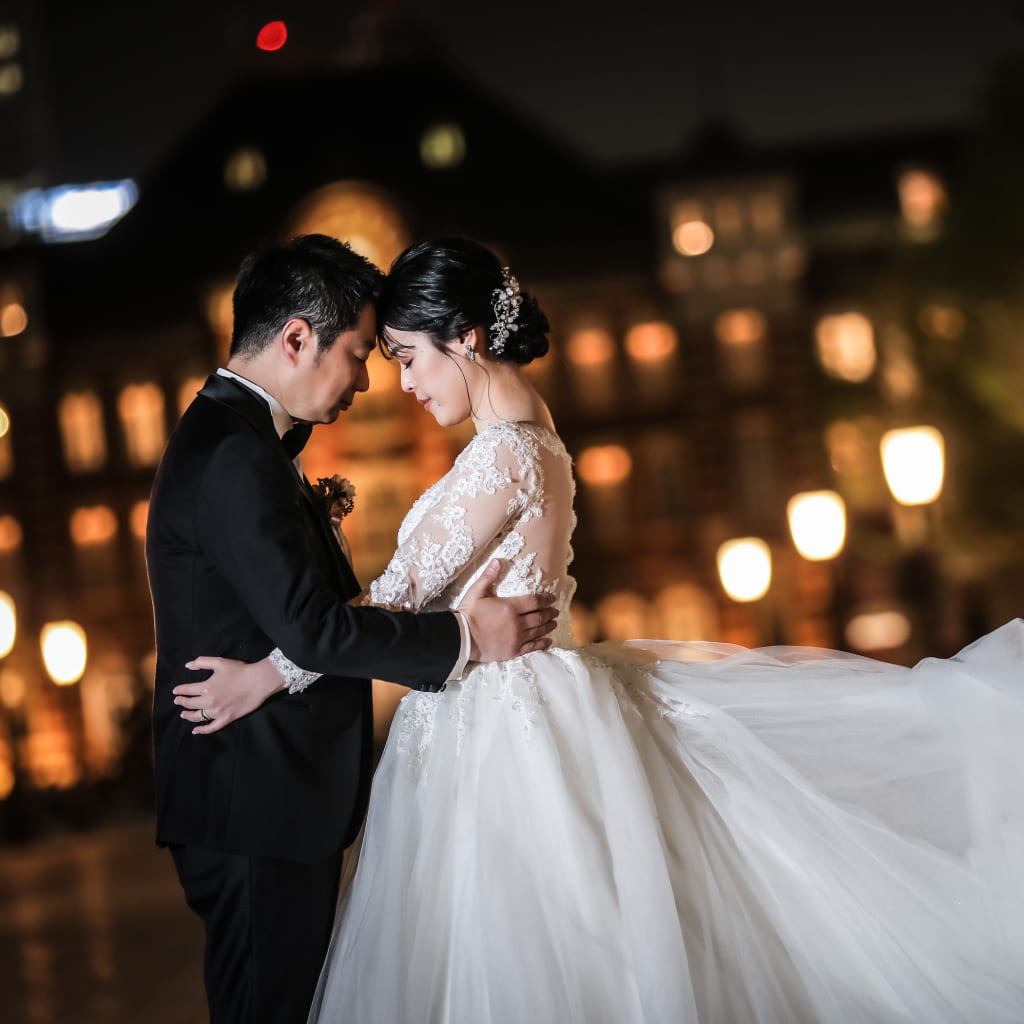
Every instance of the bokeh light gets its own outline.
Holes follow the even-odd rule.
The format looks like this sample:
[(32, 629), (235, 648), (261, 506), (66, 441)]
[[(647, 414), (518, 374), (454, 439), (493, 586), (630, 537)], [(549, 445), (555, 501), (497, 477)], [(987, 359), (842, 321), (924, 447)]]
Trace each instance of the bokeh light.
[(755, 537), (733, 539), (722, 544), (717, 551), (717, 564), (722, 585), (728, 595), (737, 602), (750, 602), (758, 600), (766, 594), (771, 583), (772, 569), (770, 549), (764, 541)]

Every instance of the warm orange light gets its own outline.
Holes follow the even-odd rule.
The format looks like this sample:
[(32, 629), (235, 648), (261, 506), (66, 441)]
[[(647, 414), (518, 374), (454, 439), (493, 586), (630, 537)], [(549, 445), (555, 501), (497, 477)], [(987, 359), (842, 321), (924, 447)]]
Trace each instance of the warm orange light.
[(17, 618), (15, 602), (8, 593), (0, 590), (0, 659), (6, 657), (13, 648), (16, 639), (17, 629)]
[(10, 417), (5, 407), (0, 403), (0, 439), (8, 433), (10, 426)]
[(896, 501), (903, 505), (913, 506), (932, 503), (938, 498), (942, 490), (944, 474), (944, 440), (940, 431), (930, 425), (888, 431), (881, 438), (881, 454), (886, 481)]
[(649, 604), (641, 595), (628, 591), (619, 591), (608, 595), (600, 601), (595, 610), (602, 634), (606, 640), (624, 640), (640, 638), (649, 634), (648, 621)]
[(102, 403), (98, 395), (91, 391), (65, 393), (58, 406), (58, 413), (65, 461), (71, 472), (92, 472), (102, 467), (107, 457), (107, 450)]
[(680, 254), (691, 257), (701, 255), (709, 251), (714, 243), (714, 233), (709, 225), (703, 220), (690, 220), (678, 224), (673, 231), (673, 245)]
[(860, 312), (846, 312), (822, 317), (816, 328), (817, 352), (822, 366), (829, 375), (850, 382), (863, 382), (874, 372), (877, 360), (873, 328), (870, 320)]
[(69, 528), (72, 540), (79, 547), (95, 546), (109, 542), (117, 534), (117, 519), (112, 509), (103, 505), (91, 507), (81, 507), (75, 510), (70, 517)]
[(19, 523), (12, 515), (0, 516), (0, 554), (7, 554), (17, 550), (22, 540), (22, 531)]
[(911, 624), (906, 615), (896, 609), (884, 611), (866, 612), (855, 616), (848, 622), (845, 631), (847, 641), (854, 650), (868, 651), (889, 650), (902, 646), (911, 636)]
[(717, 550), (717, 564), (722, 585), (728, 595), (737, 602), (750, 602), (758, 600), (766, 594), (771, 582), (772, 570), (770, 549), (764, 541), (755, 537), (733, 539), (724, 543)]
[(715, 319), (715, 332), (718, 340), (724, 344), (735, 345), (756, 343), (765, 337), (767, 327), (764, 315), (756, 309), (738, 309), (724, 312)]
[(917, 230), (930, 228), (947, 205), (947, 196), (945, 188), (939, 178), (930, 172), (922, 170), (908, 170), (901, 175), (898, 182), (898, 191), (902, 214), (907, 226)]
[(87, 643), (85, 633), (81, 626), (72, 621), (50, 622), (42, 628), (40, 639), (40, 644), (46, 669), (51, 679), (58, 685), (71, 685), (78, 681), (84, 673), (87, 661)]
[(266, 159), (262, 151), (255, 147), (242, 147), (231, 154), (225, 162), (224, 171), (224, 183), (229, 190), (238, 192), (255, 191), (265, 183), (267, 176), (267, 166)]
[(12, 669), (8, 668), (0, 672), (0, 703), (10, 709), (18, 708), (23, 704), (27, 691), (27, 686), (24, 676)]
[(583, 451), (578, 460), (578, 471), (581, 481), (592, 486), (607, 486), (619, 484), (629, 476), (632, 468), (632, 460), (627, 450), (619, 445), (607, 445), (588, 448)]
[(148, 500), (141, 500), (133, 504), (129, 515), (130, 528), (134, 536), (141, 540), (145, 539), (148, 517)]
[(823, 490), (797, 494), (787, 503), (787, 514), (792, 538), (797, 549), (804, 558), (813, 561), (827, 560), (836, 557), (842, 549), (846, 533), (846, 517), (844, 500), (834, 491)]
[(670, 324), (663, 322), (647, 322), (634, 325), (627, 333), (625, 341), (626, 352), (634, 359), (641, 362), (656, 362), (665, 359), (673, 354), (679, 345), (675, 329)]
[(154, 465), (158, 462), (166, 440), (165, 403), (163, 391), (154, 383), (141, 383), (125, 386), (118, 396), (118, 411), (122, 422), (129, 459), (133, 465), (142, 466)]
[(3, 307), (0, 311), (0, 336), (7, 337), (13, 337), (22, 333), (28, 326), (28, 317), (24, 306), (18, 302), (11, 302)]
[(955, 340), (963, 334), (966, 326), (966, 321), (962, 312), (957, 307), (935, 304), (930, 304), (922, 308), (917, 320), (925, 332), (933, 336), (949, 340)]
[(615, 341), (607, 330), (595, 328), (588, 328), (575, 331), (568, 337), (566, 353), (569, 361), (578, 367), (597, 366), (609, 362), (614, 354)]

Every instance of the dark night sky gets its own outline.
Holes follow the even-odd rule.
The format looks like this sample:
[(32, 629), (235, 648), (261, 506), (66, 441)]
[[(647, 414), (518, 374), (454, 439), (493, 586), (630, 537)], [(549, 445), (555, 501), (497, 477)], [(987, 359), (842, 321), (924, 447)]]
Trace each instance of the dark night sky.
[[(676, 150), (704, 116), (727, 115), (751, 140), (769, 142), (924, 127), (966, 119), (993, 59), (1021, 42), (1024, 17), (1014, 0), (897, 0), (840, 7), (826, 2), (757, 4), (635, 0), (622, 7), (630, 13), (605, 14), (583, 0), (516, 0), (501, 4), (479, 0), (393, 0), (382, 5), (414, 8), (434, 25), (438, 54), (576, 148), (600, 160), (623, 161)], [(353, 0), (283, 0), (242, 4), (229, 0), (182, 0), (152, 7), (101, 0), (85, 5), (46, 0), (47, 26), (56, 116), (51, 143), (60, 173), (78, 178), (137, 174), (156, 160), (229, 83), (240, 63), (258, 58), (252, 39), (262, 18), (284, 17), (290, 25), (289, 58), (321, 63), (325, 39), (342, 38), (360, 4)]]

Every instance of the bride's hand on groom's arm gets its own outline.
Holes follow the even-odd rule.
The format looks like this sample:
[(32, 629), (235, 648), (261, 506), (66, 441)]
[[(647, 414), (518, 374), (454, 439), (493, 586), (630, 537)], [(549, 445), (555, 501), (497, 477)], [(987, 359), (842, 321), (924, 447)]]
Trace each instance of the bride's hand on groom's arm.
[(183, 708), (181, 718), (196, 725), (192, 734), (203, 735), (214, 733), (257, 709), (271, 696), (285, 688), (283, 679), (269, 659), (254, 663), (216, 657), (200, 656), (185, 665), (193, 671), (210, 671), (211, 675), (204, 681), (180, 684), (173, 689), (176, 704)]
[(554, 630), (557, 620), (554, 595), (540, 593), (500, 599), (490, 593), (500, 571), (500, 562), (495, 558), (488, 565), (479, 579), (466, 594), (457, 609), (467, 618), (472, 642), (469, 660), (481, 662), (505, 661), (526, 653), (548, 649), (551, 644), (548, 634)]

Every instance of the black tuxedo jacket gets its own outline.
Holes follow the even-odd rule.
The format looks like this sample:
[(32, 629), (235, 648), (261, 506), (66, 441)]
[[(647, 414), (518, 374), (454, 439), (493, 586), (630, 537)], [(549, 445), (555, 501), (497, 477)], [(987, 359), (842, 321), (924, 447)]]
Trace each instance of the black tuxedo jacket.
[[(360, 588), (335, 539), (323, 505), (297, 473), (275, 429), (267, 403), (239, 383), (214, 374), (181, 418), (157, 471), (150, 502), (146, 550), (157, 642), (154, 723), (158, 840), (262, 857), (311, 862), (325, 857), (353, 839), (365, 812), (371, 769), (372, 727), (370, 677), (385, 678), (423, 689), (437, 689), (449, 675), (460, 650), (460, 627), (451, 613), (415, 615), (346, 605)], [(173, 700), (172, 687), (207, 676), (185, 669), (185, 663), (201, 653), (256, 662), (278, 646), (299, 666), (325, 675), (300, 695), (278, 694), (253, 713), (210, 736), (194, 736)]]

